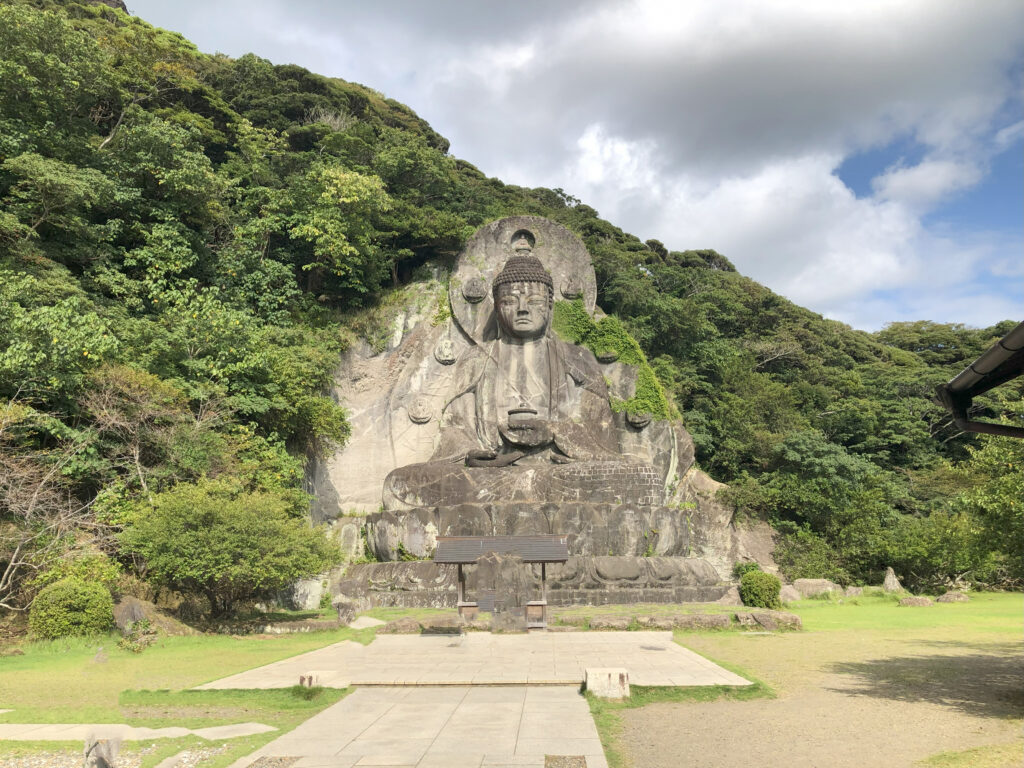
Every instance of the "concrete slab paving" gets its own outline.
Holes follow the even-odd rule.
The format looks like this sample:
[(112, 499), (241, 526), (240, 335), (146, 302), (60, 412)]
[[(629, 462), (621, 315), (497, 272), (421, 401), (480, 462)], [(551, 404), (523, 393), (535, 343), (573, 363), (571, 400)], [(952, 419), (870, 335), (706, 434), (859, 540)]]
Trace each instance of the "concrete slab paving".
[(367, 647), (349, 640), (199, 686), (200, 689), (263, 688), (289, 687), (298, 683), (300, 676), (315, 675), (319, 684), (327, 687), (366, 686), (390, 686), (577, 685), (583, 682), (586, 667), (625, 667), (632, 685), (661, 686), (750, 685), (748, 681), (673, 642), (672, 632), (582, 632), (503, 635), (472, 633), (460, 636), (396, 635), (379, 636)]
[(497, 768), (501, 766), (543, 766), (545, 755), (585, 755), (588, 768), (608, 768), (586, 700), (572, 687), (528, 688), (524, 686), (478, 687), (378, 687), (361, 688), (291, 731), (234, 764), (231, 768), (246, 768), (261, 757), (300, 757), (294, 768), (368, 768), (372, 766), (406, 766), (417, 768)]

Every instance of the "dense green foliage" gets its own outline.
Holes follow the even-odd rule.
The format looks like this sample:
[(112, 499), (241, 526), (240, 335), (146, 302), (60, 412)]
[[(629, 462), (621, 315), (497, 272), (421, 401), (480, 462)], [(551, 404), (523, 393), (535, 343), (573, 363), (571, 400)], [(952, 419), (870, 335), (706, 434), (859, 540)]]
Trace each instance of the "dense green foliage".
[(103, 585), (74, 578), (68, 578), (53, 583), (41, 590), (33, 603), (29, 616), (29, 626), (33, 635), (40, 638), (47, 639), (104, 633), (113, 627), (113, 602), (110, 593)]
[(778, 609), (782, 608), (780, 599), (781, 581), (777, 576), (757, 570), (749, 570), (740, 577), (739, 591), (742, 602), (745, 606), (772, 609)]
[[(303, 461), (348, 437), (344, 412), (326, 393), (338, 356), (353, 335), (370, 333), (361, 318), (392, 302), (425, 264), (443, 269), (476, 227), (506, 214), (546, 215), (580, 234), (594, 258), (604, 319), (595, 323), (570, 302), (557, 304), (558, 332), (640, 368), (636, 397), (615, 407), (661, 416), (679, 413), (695, 439), (700, 466), (731, 486), (727, 498), (742, 512), (770, 520), (782, 534), (778, 558), (785, 574), (875, 581), (890, 563), (913, 588), (959, 579), (1005, 584), (1021, 576), (1020, 559), (1001, 534), (1019, 530), (1021, 463), (1013, 446), (957, 433), (930, 393), (1011, 327), (1009, 323), (979, 330), (931, 322), (897, 323), (876, 334), (861, 333), (796, 306), (744, 276), (714, 250), (675, 251), (623, 232), (564, 191), (509, 186), (448, 155), (448, 143), (406, 107), (366, 87), (246, 55), (237, 59), (202, 54), (184, 39), (103, 5), (73, 0), (2, 0), (0, 9), (0, 386), (0, 608), (19, 609), (80, 558), (92, 558), (112, 573), (200, 590), (234, 582), (209, 565), (185, 568), (186, 553), (168, 554), (142, 538), (183, 532), (184, 520), (165, 517), (180, 498), (242, 514), (239, 500), (253, 500), (288, 537), (301, 535), (283, 516), (304, 511)], [(978, 399), (978, 416), (996, 419), (1020, 403), (1020, 388)], [(311, 555), (307, 562), (280, 565), (280, 573), (320, 568), (325, 560)], [(233, 585), (213, 601), (221, 607), (245, 598)]]

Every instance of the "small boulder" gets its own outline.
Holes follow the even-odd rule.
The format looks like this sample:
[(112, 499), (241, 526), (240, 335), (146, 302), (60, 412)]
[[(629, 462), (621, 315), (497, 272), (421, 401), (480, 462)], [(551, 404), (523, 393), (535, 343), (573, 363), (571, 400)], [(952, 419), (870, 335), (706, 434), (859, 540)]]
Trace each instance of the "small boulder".
[(461, 634), (464, 630), (465, 624), (465, 620), (456, 614), (451, 615), (433, 616), (423, 620), (421, 624), (423, 634)]
[(842, 589), (839, 585), (827, 579), (796, 579), (793, 583), (793, 587), (804, 598), (809, 598), (832, 592), (842, 593)]
[(752, 616), (756, 623), (764, 629), (768, 631), (774, 631), (778, 629), (778, 625), (772, 613), (757, 612), (752, 614)]
[(777, 612), (772, 614), (775, 621), (780, 629), (789, 630), (802, 630), (802, 620), (798, 615), (786, 612)]
[(963, 592), (957, 591), (949, 591), (935, 599), (937, 603), (969, 602), (969, 596)]
[(845, 597), (849, 598), (861, 596), (863, 593), (863, 588), (855, 586), (850, 586), (845, 589), (844, 594)]
[(737, 612), (734, 615), (734, 620), (744, 627), (757, 627), (759, 624), (751, 613), (747, 612)]
[(115, 623), (122, 633), (126, 633), (132, 625), (142, 621), (148, 621), (150, 628), (159, 634), (172, 636), (197, 634), (195, 630), (159, 610), (154, 603), (128, 595), (124, 595), (115, 604), (113, 611)]
[(904, 590), (899, 580), (896, 576), (894, 571), (891, 567), (887, 567), (882, 586), (883, 590), (887, 592), (899, 592)]
[(606, 616), (599, 616), (591, 619), (590, 628), (598, 630), (608, 630), (623, 631), (628, 630), (630, 623), (630, 619), (626, 618)]
[(784, 603), (797, 601), (803, 599), (803, 597), (799, 591), (791, 584), (786, 584), (781, 587), (780, 594), (780, 601)]
[(349, 624), (355, 619), (356, 613), (356, 606), (354, 601), (340, 594), (332, 600), (332, 606), (336, 611), (339, 622), (345, 625)]
[(377, 633), (388, 634), (419, 634), (421, 630), (421, 624), (416, 620), (409, 617), (404, 617), (389, 622), (379, 629)]
[(899, 601), (899, 606), (916, 607), (932, 606), (933, 604), (932, 600), (926, 597), (920, 596), (905, 597)]

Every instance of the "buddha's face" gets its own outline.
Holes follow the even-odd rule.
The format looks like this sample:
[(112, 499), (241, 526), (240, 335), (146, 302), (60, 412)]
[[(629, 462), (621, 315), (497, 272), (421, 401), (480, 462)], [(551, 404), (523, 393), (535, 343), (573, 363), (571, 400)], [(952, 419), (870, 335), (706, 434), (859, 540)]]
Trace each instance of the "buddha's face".
[(497, 302), (498, 320), (503, 330), (510, 335), (518, 338), (529, 339), (542, 337), (546, 331), (550, 316), (550, 300), (548, 287), (544, 283), (530, 282), (516, 282), (499, 287)]

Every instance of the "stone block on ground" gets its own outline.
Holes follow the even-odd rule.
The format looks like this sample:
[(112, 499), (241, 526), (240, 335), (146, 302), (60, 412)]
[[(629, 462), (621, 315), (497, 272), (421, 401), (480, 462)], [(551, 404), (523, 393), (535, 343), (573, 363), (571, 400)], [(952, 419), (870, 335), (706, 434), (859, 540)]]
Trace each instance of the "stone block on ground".
[(623, 631), (628, 630), (631, 620), (628, 618), (609, 616), (599, 616), (591, 619), (590, 624), (590, 629), (601, 630), (608, 630)]
[(419, 634), (421, 630), (420, 622), (408, 616), (388, 622), (377, 631), (383, 634)]
[(882, 586), (883, 590), (887, 592), (898, 592), (903, 591), (903, 587), (899, 580), (896, 576), (894, 571), (891, 567), (887, 567)]
[(639, 626), (645, 629), (666, 630), (671, 630), (675, 628), (674, 617), (666, 616), (655, 616), (646, 615), (637, 617), (637, 622)]
[(143, 620), (148, 621), (151, 628), (164, 635), (187, 635), (196, 634), (195, 630), (161, 611), (151, 602), (131, 596), (125, 595), (120, 598), (114, 607), (113, 612), (116, 625), (122, 632), (126, 632), (131, 625)]
[(781, 586), (780, 595), (780, 601), (784, 603), (792, 602), (803, 599), (803, 595), (791, 584), (785, 584)]
[(466, 621), (456, 614), (429, 617), (420, 622), (423, 634), (461, 634), (464, 630)]
[(863, 588), (855, 586), (848, 586), (844, 591), (844, 596), (848, 598), (857, 597), (863, 595)]
[(798, 630), (803, 630), (801, 618), (796, 614), (785, 612), (774, 612), (773, 617), (781, 629)]
[(734, 614), (735, 621), (744, 627), (757, 627), (759, 625), (751, 612), (738, 612)]
[(805, 598), (810, 598), (831, 592), (842, 593), (842, 587), (828, 579), (796, 579), (793, 583), (793, 587)]
[(338, 621), (344, 624), (350, 625), (356, 614), (356, 605), (354, 601), (349, 599), (345, 596), (339, 595), (332, 600), (332, 607), (336, 610)]
[(382, 626), (386, 624), (386, 622), (369, 616), (361, 616), (348, 622), (348, 627), (354, 629), (363, 629)]
[(899, 601), (899, 606), (914, 607), (921, 607), (933, 605), (933, 601), (927, 597), (919, 596), (905, 597)]
[(937, 598), (935, 602), (942, 603), (968, 602), (970, 598), (966, 593), (958, 591), (949, 591)]
[(729, 615), (724, 613), (720, 614), (685, 614), (673, 616), (673, 624), (675, 628), (697, 630), (707, 630), (726, 629), (730, 627), (732, 622)]
[(597, 697), (615, 699), (628, 698), (630, 694), (628, 673), (625, 668), (586, 668), (585, 673), (585, 689)]

